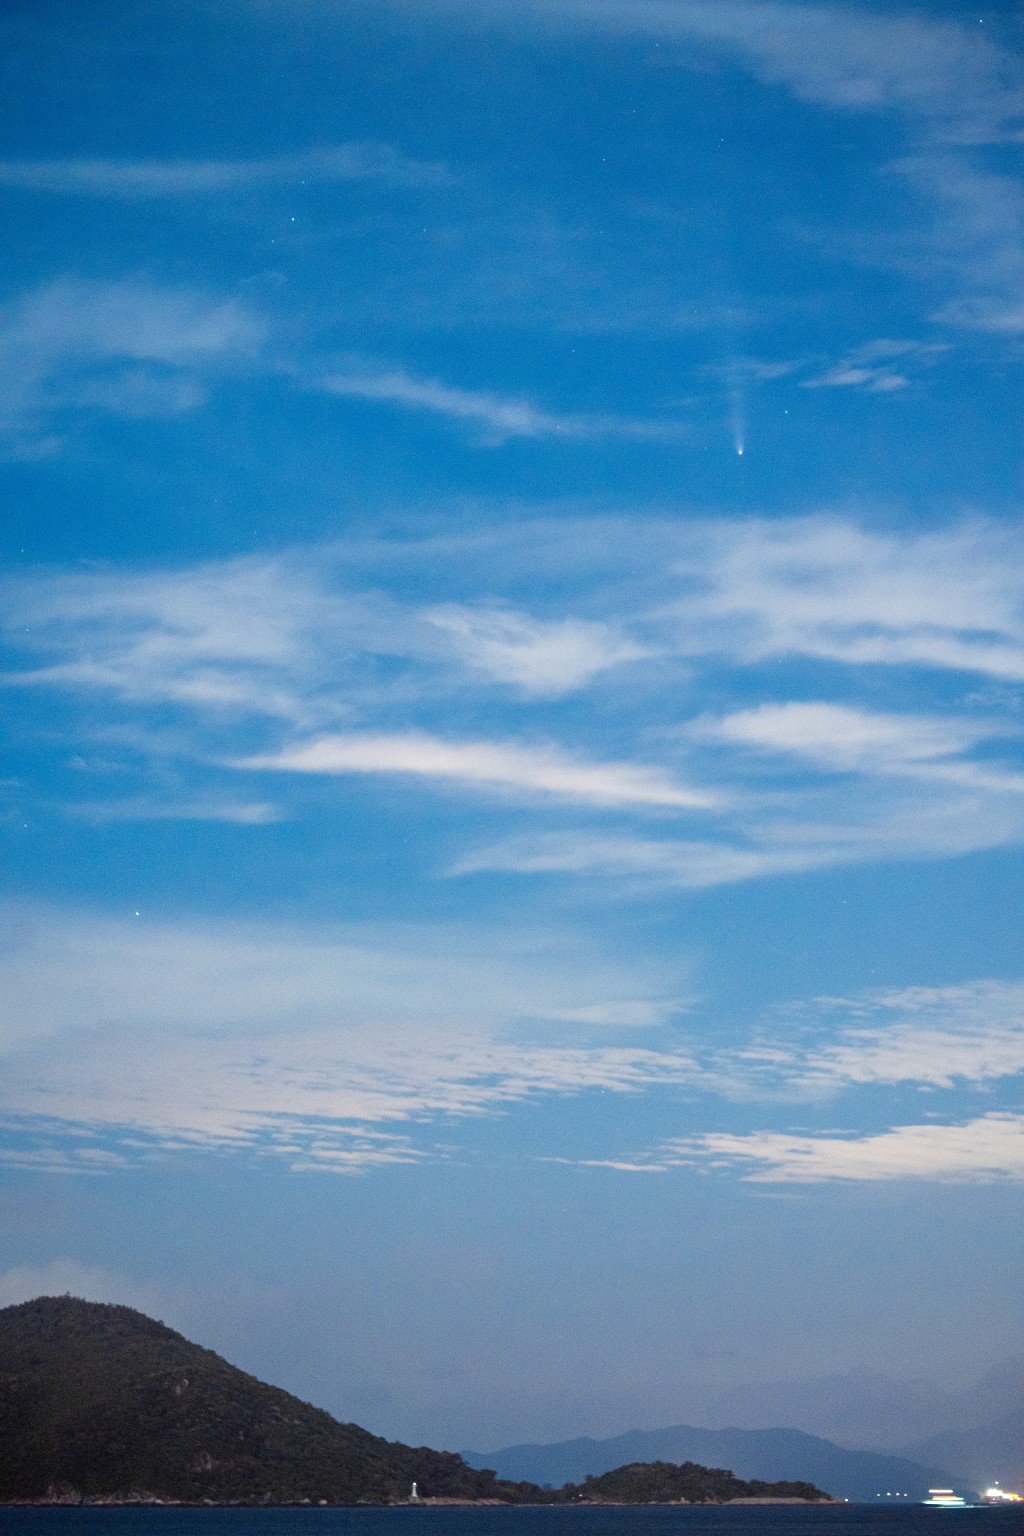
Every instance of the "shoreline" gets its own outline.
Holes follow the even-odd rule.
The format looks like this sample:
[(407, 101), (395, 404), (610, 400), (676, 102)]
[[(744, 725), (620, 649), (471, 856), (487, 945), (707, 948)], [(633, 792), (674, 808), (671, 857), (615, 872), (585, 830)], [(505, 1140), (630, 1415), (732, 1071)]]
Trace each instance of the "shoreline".
[(754, 1497), (745, 1497), (724, 1501), (653, 1500), (637, 1501), (586, 1499), (544, 1502), (434, 1497), (400, 1500), (388, 1503), (335, 1503), (325, 1500), (302, 1499), (276, 1502), (239, 1500), (183, 1499), (143, 1495), (95, 1496), (0, 1500), (0, 1509), (21, 1508), (157, 1508), (277, 1510), (282, 1509), (351, 1509), (355, 1510), (417, 1508), (480, 1508), (533, 1509), (552, 1508), (575, 1509), (598, 1508), (724, 1508), (744, 1506), (794, 1506), (815, 1507), (850, 1504), (849, 1500)]

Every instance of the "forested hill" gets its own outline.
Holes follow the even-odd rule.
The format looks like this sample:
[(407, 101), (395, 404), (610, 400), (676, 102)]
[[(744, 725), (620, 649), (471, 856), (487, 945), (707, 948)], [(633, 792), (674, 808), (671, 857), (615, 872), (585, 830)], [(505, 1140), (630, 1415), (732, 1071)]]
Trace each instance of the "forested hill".
[(742, 1481), (729, 1470), (708, 1468), (691, 1462), (680, 1464), (658, 1461), (650, 1463), (632, 1463), (595, 1477), (589, 1477), (578, 1488), (568, 1485), (564, 1492), (570, 1499), (609, 1503), (726, 1503), (740, 1500), (821, 1501), (829, 1498), (812, 1484), (805, 1482), (786, 1482)]
[(627, 1466), (575, 1488), (543, 1489), (531, 1483), (498, 1480), (493, 1471), (472, 1469), (459, 1455), (384, 1440), (257, 1380), (162, 1324), (128, 1308), (65, 1298), (42, 1298), (0, 1310), (0, 1500), (157, 1498), (189, 1502), (384, 1504), (408, 1500), (414, 1481), (420, 1498), (548, 1503), (581, 1502), (720, 1502), (747, 1497), (826, 1498), (810, 1484), (749, 1484), (726, 1472), (692, 1465)]
[(518, 1499), (534, 1490), (496, 1481), (493, 1473), (470, 1468), (458, 1455), (389, 1442), (257, 1380), (160, 1323), (129, 1308), (62, 1298), (42, 1298), (0, 1310), (0, 1500), (40, 1497), (61, 1484), (83, 1496), (143, 1494), (193, 1501), (384, 1503), (408, 1498), (414, 1479), (424, 1496)]

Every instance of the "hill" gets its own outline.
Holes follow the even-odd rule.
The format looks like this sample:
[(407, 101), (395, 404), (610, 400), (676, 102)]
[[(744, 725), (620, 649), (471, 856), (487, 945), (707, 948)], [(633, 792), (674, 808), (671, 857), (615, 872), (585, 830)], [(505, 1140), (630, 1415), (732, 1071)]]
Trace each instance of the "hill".
[(145, 1494), (190, 1501), (385, 1503), (408, 1498), (414, 1479), (422, 1496), (513, 1501), (539, 1492), (498, 1483), (492, 1472), (470, 1468), (458, 1455), (389, 1442), (261, 1382), (156, 1321), (130, 1309), (63, 1297), (38, 1299), (0, 1310), (0, 1500), (39, 1498), (59, 1484), (86, 1496)]
[(690, 1462), (680, 1465), (658, 1461), (625, 1465), (597, 1477), (588, 1478), (580, 1489), (569, 1484), (563, 1492), (568, 1499), (591, 1502), (632, 1503), (728, 1503), (738, 1501), (780, 1501), (821, 1502), (829, 1498), (811, 1483), (784, 1481), (770, 1483), (737, 1479), (731, 1471), (701, 1466)]
[(981, 1487), (998, 1480), (1003, 1487), (1019, 1489), (1024, 1483), (1024, 1411), (1018, 1411), (991, 1423), (963, 1430), (951, 1431), (929, 1437), (909, 1449), (909, 1454), (938, 1459), (974, 1485)]
[(731, 1467), (738, 1478), (770, 1482), (783, 1478), (807, 1481), (845, 1499), (875, 1502), (876, 1495), (901, 1492), (913, 1500), (925, 1498), (929, 1487), (957, 1482), (947, 1471), (896, 1455), (848, 1450), (820, 1437), (789, 1429), (752, 1430), (730, 1429), (713, 1430), (681, 1425), (654, 1431), (634, 1431), (609, 1439), (584, 1438), (553, 1444), (524, 1444), (486, 1453), (463, 1452), (471, 1466), (495, 1468), (499, 1477), (522, 1478), (541, 1484), (581, 1483), (586, 1476), (599, 1476), (627, 1463), (698, 1462), (711, 1467)]
[(470, 1467), (459, 1455), (387, 1441), (254, 1378), (157, 1321), (126, 1307), (91, 1303), (68, 1297), (42, 1298), (0, 1310), (0, 1501), (157, 1498), (188, 1502), (383, 1504), (407, 1501), (415, 1481), (420, 1498), (515, 1503), (694, 1501), (715, 1502), (754, 1497), (827, 1498), (810, 1484), (756, 1485), (737, 1480), (731, 1472), (690, 1465), (629, 1466), (578, 1487), (545, 1490), (528, 1481), (499, 1480), (491, 1469)]

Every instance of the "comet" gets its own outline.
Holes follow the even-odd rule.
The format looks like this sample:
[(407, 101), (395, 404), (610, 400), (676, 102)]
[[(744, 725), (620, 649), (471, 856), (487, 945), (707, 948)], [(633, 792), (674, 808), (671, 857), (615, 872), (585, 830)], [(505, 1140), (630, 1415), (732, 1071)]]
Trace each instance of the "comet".
[(740, 388), (734, 388), (730, 393), (730, 402), (729, 421), (736, 455), (742, 458), (745, 448), (745, 416), (744, 405)]

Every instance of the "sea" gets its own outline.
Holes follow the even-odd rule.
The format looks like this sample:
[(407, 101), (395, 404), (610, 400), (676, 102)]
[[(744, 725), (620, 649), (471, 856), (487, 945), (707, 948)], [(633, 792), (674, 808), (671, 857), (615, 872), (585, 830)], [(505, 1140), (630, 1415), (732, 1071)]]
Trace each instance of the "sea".
[(886, 1503), (815, 1506), (687, 1506), (507, 1507), (281, 1508), (277, 1509), (113, 1506), (0, 1508), (0, 1536), (1024, 1536), (1024, 1505), (938, 1509)]

